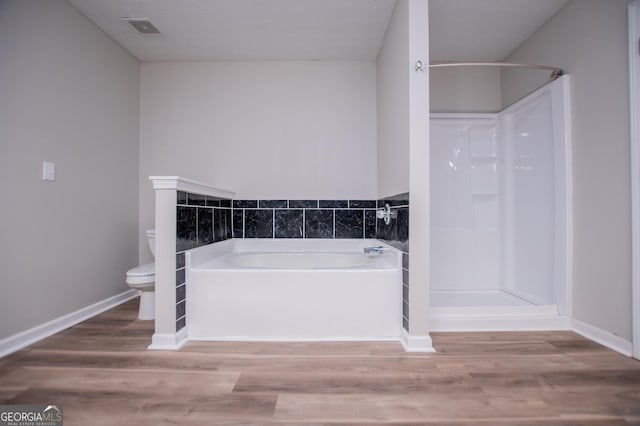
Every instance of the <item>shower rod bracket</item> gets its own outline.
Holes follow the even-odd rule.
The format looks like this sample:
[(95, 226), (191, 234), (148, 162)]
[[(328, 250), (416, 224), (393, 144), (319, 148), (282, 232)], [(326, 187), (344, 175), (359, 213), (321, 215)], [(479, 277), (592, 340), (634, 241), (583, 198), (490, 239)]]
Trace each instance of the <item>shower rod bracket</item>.
[(415, 63), (415, 67), (414, 68), (416, 72), (420, 71), (421, 72), (425, 71), (427, 69), (427, 65), (420, 60), (419, 60)]

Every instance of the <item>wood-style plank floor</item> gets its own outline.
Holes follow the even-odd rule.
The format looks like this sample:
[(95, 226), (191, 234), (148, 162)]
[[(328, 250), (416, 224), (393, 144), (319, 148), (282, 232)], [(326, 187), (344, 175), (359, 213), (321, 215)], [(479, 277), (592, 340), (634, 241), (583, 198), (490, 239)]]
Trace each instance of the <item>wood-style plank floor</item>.
[(66, 426), (127, 425), (298, 424), (565, 425), (615, 425), (640, 424), (640, 362), (618, 354), (570, 332), (464, 333), (438, 333), (433, 335), (436, 354), (406, 354), (398, 343), (259, 343), (191, 342), (178, 352), (148, 351), (153, 322), (136, 320), (136, 299), (0, 360), (0, 404), (62, 404)]

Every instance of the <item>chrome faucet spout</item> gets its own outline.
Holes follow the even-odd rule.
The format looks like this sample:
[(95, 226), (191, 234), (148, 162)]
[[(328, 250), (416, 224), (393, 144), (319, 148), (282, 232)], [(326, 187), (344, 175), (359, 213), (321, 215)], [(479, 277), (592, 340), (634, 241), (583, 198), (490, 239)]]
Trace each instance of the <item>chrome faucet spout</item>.
[(383, 246), (373, 246), (371, 247), (365, 247), (364, 250), (364, 254), (366, 255), (371, 254), (380, 255), (386, 250), (388, 250), (388, 248)]

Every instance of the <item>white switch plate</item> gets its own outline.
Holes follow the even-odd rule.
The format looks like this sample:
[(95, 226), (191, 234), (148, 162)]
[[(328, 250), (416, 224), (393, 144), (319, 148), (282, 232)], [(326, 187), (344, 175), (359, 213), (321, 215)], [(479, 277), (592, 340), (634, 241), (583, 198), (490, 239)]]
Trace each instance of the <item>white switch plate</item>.
[(55, 163), (50, 162), (46, 161), (43, 161), (43, 170), (42, 179), (45, 181), (55, 181), (56, 176)]

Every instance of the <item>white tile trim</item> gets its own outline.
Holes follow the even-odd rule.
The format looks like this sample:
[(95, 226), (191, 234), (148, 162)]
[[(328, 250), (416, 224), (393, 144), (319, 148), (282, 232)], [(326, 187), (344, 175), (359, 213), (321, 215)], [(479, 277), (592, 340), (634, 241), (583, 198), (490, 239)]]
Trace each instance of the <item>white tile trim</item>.
[(131, 289), (124, 292), (57, 318), (32, 328), (0, 340), (0, 358), (10, 354), (52, 335), (77, 324), (96, 315), (121, 304), (138, 296), (138, 291)]

